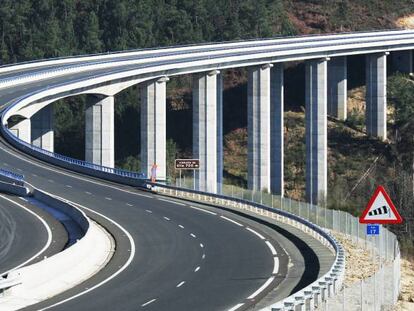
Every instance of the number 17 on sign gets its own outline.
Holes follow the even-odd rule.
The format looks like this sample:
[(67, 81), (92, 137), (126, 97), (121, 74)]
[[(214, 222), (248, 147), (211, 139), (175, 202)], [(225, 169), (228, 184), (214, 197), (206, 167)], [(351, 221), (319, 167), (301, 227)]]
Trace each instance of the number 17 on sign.
[(379, 225), (377, 224), (368, 224), (366, 228), (366, 234), (369, 235), (379, 235), (380, 229)]

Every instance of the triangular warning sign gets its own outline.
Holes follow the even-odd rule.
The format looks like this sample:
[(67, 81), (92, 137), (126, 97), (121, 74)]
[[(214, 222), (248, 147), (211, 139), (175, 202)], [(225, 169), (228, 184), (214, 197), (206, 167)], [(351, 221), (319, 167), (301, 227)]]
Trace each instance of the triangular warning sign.
[(367, 223), (390, 224), (397, 224), (402, 223), (402, 219), (384, 188), (382, 186), (378, 186), (374, 194), (371, 198), (364, 211), (359, 219), (359, 223)]

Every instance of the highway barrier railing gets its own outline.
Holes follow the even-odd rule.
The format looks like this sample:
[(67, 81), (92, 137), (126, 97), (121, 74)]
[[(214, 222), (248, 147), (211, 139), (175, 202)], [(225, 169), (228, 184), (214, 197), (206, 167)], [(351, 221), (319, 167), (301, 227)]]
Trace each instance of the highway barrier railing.
[[(342, 287), (345, 273), (345, 253), (343, 247), (330, 232), (300, 216), (279, 208), (272, 207), (245, 199), (230, 196), (222, 194), (215, 194), (171, 186), (158, 183), (152, 185), (152, 190), (158, 193), (184, 199), (217, 205), (241, 211), (245, 211), (267, 217), (274, 220), (286, 223), (299, 229), (307, 233), (312, 236), (335, 253), (335, 260), (329, 271), (323, 276), (299, 291), (286, 298), (267, 307), (261, 310), (302, 310), (301, 308), (308, 310), (321, 305), (329, 298), (334, 296)], [(282, 205), (288, 200), (282, 199)]]

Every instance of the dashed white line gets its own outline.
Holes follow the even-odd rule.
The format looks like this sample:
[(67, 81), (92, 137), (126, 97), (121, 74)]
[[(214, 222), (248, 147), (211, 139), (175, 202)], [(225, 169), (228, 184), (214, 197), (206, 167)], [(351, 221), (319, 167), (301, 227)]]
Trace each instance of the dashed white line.
[(70, 185), (66, 185), (66, 187), (71, 188), (73, 187)]
[(34, 174), (30, 174), (34, 177), (38, 177), (38, 175)]
[(202, 259), (205, 259), (206, 255), (204, 253), (202, 256)]
[(126, 205), (132, 207), (133, 205), (134, 204), (126, 203)]
[(105, 197), (106, 200), (111, 200), (113, 199), (109, 197)]
[(254, 230), (250, 228), (246, 227), (246, 229), (260, 238), (260, 239), (265, 240), (265, 237), (261, 235), (261, 234)]
[[(132, 194), (139, 196), (150, 198), (154, 198), (152, 196), (138, 193), (133, 192), (125, 190), (120, 190), (122, 191)], [(121, 189), (117, 189), (119, 190)]]
[(272, 273), (275, 274), (277, 274), (279, 269), (279, 259), (278, 257), (274, 257), (274, 268)]
[(194, 238), (196, 238), (196, 235), (192, 233), (190, 233), (190, 236)]
[(273, 256), (277, 255), (277, 253), (273, 245), (268, 241), (265, 242), (266, 244), (269, 248)]
[(250, 299), (249, 300), (254, 298), (259, 294), (268, 286), (272, 283), (275, 278), (276, 277), (270, 277), (262, 286), (246, 299)]
[(16, 169), (20, 172), (22, 172), (22, 169), (18, 168)]
[(150, 210), (146, 210), (146, 212), (151, 213), (153, 212)]
[(229, 311), (234, 311), (238, 309), (242, 306), (244, 305), (244, 303), (240, 303), (236, 305), (228, 310)]
[(163, 218), (168, 221), (170, 221), (170, 218), (164, 216)]
[(144, 307), (156, 301), (156, 299), (153, 299), (141, 305), (143, 307)]
[(54, 181), (55, 180), (49, 179), (48, 180), (49, 182), (53, 183)]
[(93, 193), (86, 191), (85, 192), (86, 194), (91, 195)]
[(176, 287), (178, 288), (185, 284), (185, 281), (180, 282), (179, 285), (178, 283)]
[(189, 206), (190, 208), (195, 209), (199, 211), (201, 211), (205, 213), (207, 213), (212, 215), (216, 215), (218, 214), (204, 209), (193, 206)]
[(199, 266), (195, 268), (194, 272), (198, 272), (200, 270), (200, 266)]
[(243, 226), (243, 225), (231, 219), (224, 216), (220, 216), (221, 218), (235, 224), (239, 226)]
[(200, 247), (203, 248), (204, 248), (204, 246), (201, 242), (200, 244)]
[(178, 225), (178, 227), (181, 227), (179, 228), (184, 229), (184, 226), (182, 225)]

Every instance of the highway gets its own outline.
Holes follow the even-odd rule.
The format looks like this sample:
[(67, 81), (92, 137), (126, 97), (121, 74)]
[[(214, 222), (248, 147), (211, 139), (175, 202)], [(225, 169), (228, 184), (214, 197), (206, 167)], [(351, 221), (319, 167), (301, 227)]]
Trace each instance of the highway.
[[(282, 291), (286, 297), (291, 289), (310, 284), (334, 261), (328, 251), (317, 254), (310, 250), (310, 246), (285, 232), (282, 224), (270, 228), (264, 223), (220, 209), (176, 200), (71, 172), (39, 161), (14, 149), (2, 138), (0, 144), (0, 166), (25, 175), (26, 181), (38, 188), (59, 196), (76, 204), (111, 233), (116, 241), (116, 254), (104, 269), (87, 281), (60, 295), (26, 309), (81, 310), (197, 310), (236, 310), (251, 309), (263, 298), (270, 299)], [(266, 62), (277, 57), (291, 57), (292, 51), (308, 50), (311, 59), (320, 53), (306, 49), (327, 49), (333, 54), (342, 49), (348, 51), (355, 48), (355, 53), (363, 53), (361, 40), (375, 45), (385, 39), (391, 46), (393, 42), (412, 41), (412, 31), (393, 37), (388, 32), (373, 38), (367, 34), (349, 35), (344, 38), (337, 38), (338, 42), (322, 38), (305, 39), (297, 38), (275, 41), (270, 40), (182, 48), (178, 51), (174, 48), (138, 52), (134, 55), (107, 56), (108, 67), (102, 68), (90, 68), (77, 73), (69, 72), (63, 75), (0, 89), (0, 107), (4, 108), (23, 95), (46, 88), (51, 89), (58, 84), (80, 81), (83, 86), (88, 84), (91, 77), (99, 76), (109, 81), (111, 74), (129, 75), (147, 73), (146, 79), (162, 75), (168, 70), (172, 75), (188, 72), (191, 65), (194, 72), (219, 67), (242, 66)], [(26, 214), (8, 201), (0, 198), (2, 213), (7, 213), (15, 221), (20, 243), (15, 243), (14, 248), (0, 264), (0, 271), (9, 269), (23, 262), (41, 250), (49, 236), (34, 215)], [(14, 70), (0, 74), (0, 80), (63, 66), (44, 64), (38, 67)], [(91, 65), (102, 62), (90, 60), (82, 63)], [(33, 243), (23, 238), (28, 236), (37, 242)], [(274, 253), (278, 254), (279, 262), (274, 261)], [(48, 217), (38, 211), (44, 219)]]

